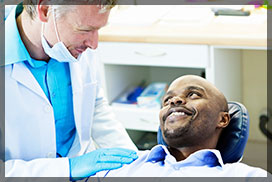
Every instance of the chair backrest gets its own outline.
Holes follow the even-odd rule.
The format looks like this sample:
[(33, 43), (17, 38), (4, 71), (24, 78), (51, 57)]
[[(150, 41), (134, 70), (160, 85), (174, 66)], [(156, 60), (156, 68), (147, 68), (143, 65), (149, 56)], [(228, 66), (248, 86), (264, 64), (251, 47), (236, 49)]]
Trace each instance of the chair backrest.
[[(223, 130), (218, 142), (216, 149), (218, 149), (220, 152), (224, 163), (232, 163), (240, 161), (242, 158), (243, 154), (247, 141), (249, 133), (249, 115), (246, 108), (241, 103), (235, 102), (228, 102), (229, 111), (230, 117), (230, 122), (228, 126)], [(167, 146), (166, 142), (163, 139), (160, 127), (159, 128), (157, 138), (158, 144), (162, 144)]]

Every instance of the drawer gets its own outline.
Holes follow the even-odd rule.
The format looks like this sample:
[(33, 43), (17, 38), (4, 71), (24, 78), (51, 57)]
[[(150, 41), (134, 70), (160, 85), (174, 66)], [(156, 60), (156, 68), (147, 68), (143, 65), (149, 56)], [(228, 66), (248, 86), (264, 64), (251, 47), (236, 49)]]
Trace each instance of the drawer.
[(100, 42), (98, 50), (101, 61), (105, 64), (133, 65), (146, 66), (153, 66), (176, 67), (201, 68), (206, 68), (208, 64), (208, 45), (193, 45), (171, 44), (166, 44), (144, 43), (137, 43), (115, 42)]
[(156, 132), (158, 131), (159, 123), (159, 110), (150, 109), (134, 108), (129, 108), (117, 106), (112, 106), (113, 111), (118, 121), (119, 121), (123, 124), (126, 129), (140, 130), (145, 131), (152, 131)]

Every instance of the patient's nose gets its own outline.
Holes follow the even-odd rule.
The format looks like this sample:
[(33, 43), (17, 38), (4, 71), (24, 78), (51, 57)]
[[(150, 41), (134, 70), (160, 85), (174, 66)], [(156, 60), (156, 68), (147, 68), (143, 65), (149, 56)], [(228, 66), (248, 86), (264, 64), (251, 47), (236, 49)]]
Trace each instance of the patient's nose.
[(174, 106), (178, 106), (183, 104), (184, 105), (185, 104), (185, 100), (180, 97), (176, 97), (178, 96), (171, 98), (170, 104)]

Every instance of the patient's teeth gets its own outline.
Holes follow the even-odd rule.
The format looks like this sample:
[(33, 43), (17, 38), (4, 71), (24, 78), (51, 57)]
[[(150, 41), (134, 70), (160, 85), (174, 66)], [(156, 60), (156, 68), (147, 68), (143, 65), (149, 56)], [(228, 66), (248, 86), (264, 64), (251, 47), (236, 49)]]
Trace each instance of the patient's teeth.
[(183, 112), (173, 112), (173, 114), (172, 112), (170, 116), (184, 116), (186, 114)]

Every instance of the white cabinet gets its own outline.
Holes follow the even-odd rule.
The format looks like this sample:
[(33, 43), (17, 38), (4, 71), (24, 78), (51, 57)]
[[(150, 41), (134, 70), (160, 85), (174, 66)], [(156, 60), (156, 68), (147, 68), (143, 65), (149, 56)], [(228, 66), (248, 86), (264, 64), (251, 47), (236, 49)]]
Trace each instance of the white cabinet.
[[(146, 43), (122, 42), (100, 42), (99, 47), (99, 56), (101, 65), (102, 83), (110, 104), (122, 93), (130, 86), (137, 85), (144, 81), (147, 83), (156, 82), (165, 82), (170, 83), (176, 78), (182, 75), (191, 74), (202, 76), (206, 78), (217, 86), (226, 96), (228, 100), (241, 101), (241, 51), (238, 49), (222, 48), (205, 45), (164, 44)], [(124, 125), (128, 129), (147, 131), (157, 131), (159, 124), (159, 110), (112, 106), (117, 117)]]
[(208, 63), (208, 46), (204, 45), (191, 45), (169, 44), (140, 43), (108, 42), (109, 43), (102, 42), (99, 46), (102, 51), (101, 58), (105, 65), (106, 64), (130, 65), (147, 66), (174, 67), (199, 68), (205, 68)]

